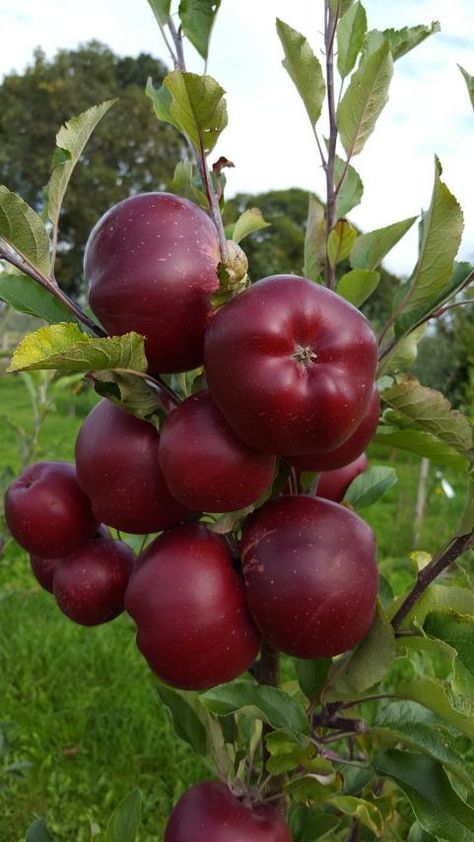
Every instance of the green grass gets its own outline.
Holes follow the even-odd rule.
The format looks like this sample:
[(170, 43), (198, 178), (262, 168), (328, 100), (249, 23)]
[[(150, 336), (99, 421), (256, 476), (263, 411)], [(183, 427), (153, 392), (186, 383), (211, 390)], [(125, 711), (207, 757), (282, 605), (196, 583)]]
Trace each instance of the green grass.
[[(104, 626), (92, 629), (76, 626), (59, 613), (52, 598), (33, 583), (25, 554), (11, 542), (0, 563), (0, 721), (12, 724), (7, 730), (8, 744), (3, 752), (0, 738), (0, 842), (19, 842), (35, 816), (45, 816), (57, 842), (85, 842), (91, 838), (91, 826), (96, 822), (102, 829), (116, 805), (124, 795), (138, 785), (145, 796), (141, 842), (159, 842), (168, 811), (178, 794), (195, 780), (210, 775), (206, 767), (173, 733), (166, 712), (158, 705), (153, 676), (136, 650), (132, 624), (125, 615)], [(399, 484), (363, 514), (376, 531), (381, 565), (396, 592), (408, 586), (415, 572), (408, 555), (413, 546), (413, 522), (419, 464), (418, 459), (373, 448), (370, 454), (372, 464), (393, 464), (399, 475)], [(75, 402), (66, 394), (61, 394), (56, 411), (48, 416), (40, 432), (38, 458), (72, 459), (76, 432), (94, 397), (86, 392)], [(450, 471), (444, 475), (458, 492), (454, 499), (447, 500), (432, 470), (428, 513), (423, 523), (419, 547), (433, 553), (453, 533), (461, 511), (465, 478)], [(26, 389), (19, 379), (0, 378), (0, 411), (29, 433), (31, 429), (31, 409)], [(16, 473), (20, 463), (15, 432), (3, 422), (0, 440), (0, 471), (8, 465)], [(17, 761), (31, 764), (21, 777), (4, 769)]]

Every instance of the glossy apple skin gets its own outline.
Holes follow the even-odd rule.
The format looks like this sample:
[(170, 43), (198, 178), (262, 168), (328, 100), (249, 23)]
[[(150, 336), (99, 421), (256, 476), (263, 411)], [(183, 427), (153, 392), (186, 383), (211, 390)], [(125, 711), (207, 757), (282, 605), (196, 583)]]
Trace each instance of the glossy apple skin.
[(160, 432), (159, 460), (162, 471), (168, 487), (173, 495), (190, 509), (211, 512), (228, 512), (248, 506), (260, 497), (272, 482), (276, 467), (276, 456), (259, 453), (251, 449), (237, 437), (225, 420), (208, 390), (185, 399), (167, 418)]
[[(222, 307), (206, 330), (204, 359), (208, 385), (223, 415), (239, 437), (256, 450), (289, 456), (333, 450), (344, 442), (356, 429), (366, 412), (374, 384), (377, 348), (376, 338), (368, 322), (360, 312), (333, 292), (304, 278), (281, 275), (259, 281)], [(302, 350), (308, 355), (306, 362), (294, 358)]]
[(211, 316), (210, 296), (218, 287), (217, 267), (220, 260), (218, 237), (214, 224), (203, 210), (186, 199), (167, 193), (144, 193), (125, 199), (110, 209), (98, 222), (92, 231), (86, 246), (84, 266), (85, 275), (90, 284), (89, 302), (93, 311), (110, 334), (123, 334), (133, 330), (147, 337), (145, 347), (150, 370), (154, 372), (177, 372), (194, 368), (202, 364), (204, 331)]
[(232, 564), (227, 544), (224, 539), (199, 524), (188, 524), (169, 531), (155, 540), (139, 560), (137, 569), (131, 579), (126, 593), (125, 606), (137, 625), (137, 645), (152, 669), (162, 680), (181, 689), (206, 689), (233, 679), (246, 670), (254, 661), (259, 649), (259, 637), (246, 605), (243, 585)]
[(361, 455), (372, 439), (376, 431), (380, 412), (380, 398), (375, 387), (366, 413), (361, 423), (347, 441), (335, 450), (328, 453), (291, 457), (292, 464), (301, 470), (308, 471), (332, 471), (347, 466), (352, 463)]
[(342, 501), (349, 486), (355, 478), (368, 469), (368, 459), (364, 452), (353, 462), (341, 468), (331, 471), (321, 472), (316, 491), (316, 496), (322, 498), (338, 502)]
[(84, 420), (76, 442), (76, 465), (78, 481), (91, 500), (93, 510), (98, 520), (117, 529), (133, 534), (147, 534), (171, 527), (187, 519), (190, 515), (189, 510), (171, 496), (163, 477), (158, 459), (159, 435), (153, 425), (128, 414), (107, 400), (101, 400)]
[(301, 658), (329, 658), (352, 648), (368, 633), (374, 617), (378, 586), (374, 535), (369, 526), (351, 511), (331, 501), (303, 496), (276, 498), (250, 516), (244, 527), (242, 542), (242, 561), (248, 602), (256, 623), (265, 638), (283, 652)]
[(100, 538), (91, 540), (64, 559), (60, 560), (54, 574), (53, 590), (56, 601), (62, 612), (76, 623), (87, 626), (95, 626), (112, 620), (124, 610), (124, 595), (135, 561), (135, 556), (132, 550), (123, 542), (109, 538)]
[(74, 466), (70, 463), (59, 461), (43, 461), (29, 466), (9, 487), (5, 496), (5, 514), (8, 527), (13, 537), (19, 545), (32, 554), (45, 558), (54, 558), (67, 555), (90, 538), (98, 528), (98, 523), (92, 512), (90, 501), (78, 483)]
[(219, 782), (206, 781), (194, 785), (183, 794), (172, 811), (165, 831), (164, 842), (292, 842), (291, 833), (283, 817), (275, 807), (269, 804), (265, 804), (249, 807), (236, 798), (224, 784)]

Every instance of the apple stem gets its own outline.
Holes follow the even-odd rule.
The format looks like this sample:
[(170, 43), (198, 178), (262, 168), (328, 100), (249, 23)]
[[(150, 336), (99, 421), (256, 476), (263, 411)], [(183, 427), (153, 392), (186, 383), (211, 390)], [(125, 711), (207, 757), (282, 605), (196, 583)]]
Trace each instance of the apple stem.
[[(335, 99), (334, 76), (334, 41), (340, 8), (339, 1), (335, 13), (329, 0), (325, 1), (325, 27), (324, 36), (325, 44), (326, 66), (327, 97), (329, 120), (329, 130), (328, 151), (325, 169), (326, 179), (326, 242), (327, 244), (330, 232), (334, 225), (336, 196), (335, 191), (335, 160), (338, 129), (337, 125)], [(335, 267), (331, 266), (327, 249), (326, 248), (325, 271), (326, 286), (333, 291), (335, 287)]]
[(392, 627), (397, 631), (402, 623), (413, 607), (423, 594), (427, 587), (454, 561), (469, 549), (474, 546), (474, 528), (469, 533), (459, 536), (454, 537), (431, 561), (431, 562), (419, 571), (415, 585), (402, 603), (392, 619)]

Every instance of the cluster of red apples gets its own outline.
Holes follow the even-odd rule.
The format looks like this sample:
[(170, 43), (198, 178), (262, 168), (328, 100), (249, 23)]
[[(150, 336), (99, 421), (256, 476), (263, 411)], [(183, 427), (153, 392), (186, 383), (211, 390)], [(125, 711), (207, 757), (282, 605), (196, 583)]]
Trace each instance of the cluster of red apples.
[[(93, 228), (84, 257), (92, 310), (111, 335), (136, 331), (144, 336), (150, 375), (165, 375), (203, 367), (208, 388), (180, 401), (159, 430), (103, 399), (83, 422), (76, 444), (75, 466), (60, 462), (36, 463), (11, 485), (6, 496), (6, 518), (15, 540), (30, 553), (33, 570), (41, 585), (53, 591), (60, 608), (74, 621), (92, 626), (112, 619), (125, 608), (137, 625), (137, 645), (155, 672), (163, 681), (182, 689), (204, 689), (231, 680), (248, 669), (257, 658), (262, 638), (284, 653), (302, 658), (328, 658), (352, 648), (366, 635), (373, 621), (378, 583), (373, 532), (357, 515), (340, 503), (349, 482), (367, 466), (364, 450), (376, 430), (380, 404), (375, 387), (376, 340), (371, 327), (359, 311), (336, 294), (302, 277), (279, 275), (260, 280), (214, 311), (210, 300), (218, 288), (219, 241), (215, 226), (205, 212), (185, 199), (167, 193), (148, 193), (129, 198), (112, 208)], [(266, 498), (247, 519), (230, 539), (213, 531), (203, 513), (234, 512)], [(111, 537), (103, 525), (131, 534), (161, 533), (137, 560), (126, 544)], [(188, 840), (185, 808), (177, 806), (164, 839), (168, 842)], [(271, 496), (279, 459), (291, 467), (292, 483)], [(300, 473), (322, 472), (312, 494), (299, 493)], [(248, 836), (249, 840), (290, 840), (286, 828)], [(252, 812), (252, 821), (271, 821)]]

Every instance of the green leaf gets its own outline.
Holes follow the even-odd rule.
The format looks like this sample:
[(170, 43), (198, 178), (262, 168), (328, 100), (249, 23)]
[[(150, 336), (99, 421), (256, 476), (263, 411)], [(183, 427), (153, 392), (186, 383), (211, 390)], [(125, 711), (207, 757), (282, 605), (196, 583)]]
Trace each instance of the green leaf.
[(361, 179), (354, 167), (350, 165), (346, 166), (346, 162), (338, 156), (335, 157), (335, 178), (337, 185), (345, 172), (344, 179), (340, 188), (336, 199), (335, 212), (337, 218), (345, 217), (350, 211), (359, 204), (363, 193), (363, 184)]
[(437, 842), (436, 838), (429, 834), (416, 822), (415, 822), (410, 829), (409, 833), (407, 838), (408, 842)]
[(270, 227), (270, 223), (267, 223), (264, 219), (261, 210), (255, 207), (245, 210), (235, 224), (233, 228), (231, 239), (238, 243), (248, 235), (256, 231)]
[(413, 225), (417, 217), (413, 216), (404, 220), (359, 236), (354, 243), (350, 256), (350, 261), (353, 268), (372, 270), (376, 269), (380, 264), (383, 259)]
[(417, 427), (435, 436), (464, 457), (473, 449), (473, 437), (472, 428), (467, 418), (458, 411), (452, 409), (447, 399), (439, 391), (422, 386), (414, 377), (405, 376), (394, 385), (381, 391), (381, 397), (384, 402), (411, 421), (415, 423)]
[(353, 70), (359, 53), (362, 48), (367, 28), (367, 18), (365, 10), (360, 2), (357, 2), (350, 6), (339, 21), (337, 29), (337, 67), (340, 75), (343, 79)]
[(332, 659), (320, 659), (316, 660), (302, 659), (295, 658), (294, 660), (298, 681), (301, 689), (310, 702), (319, 701), (319, 695), (326, 681), (332, 663)]
[(376, 805), (369, 802), (363, 799), (345, 795), (339, 795), (331, 798), (331, 804), (338, 810), (354, 819), (374, 833), (376, 837), (380, 837), (383, 831), (384, 823), (382, 815)]
[(438, 728), (434, 722), (423, 720), (423, 715), (418, 712), (424, 710), (414, 703), (399, 703), (385, 704), (381, 706), (369, 731), (370, 735), (382, 738), (386, 743), (401, 744), (406, 748), (421, 752), (440, 762), (447, 769), (458, 777), (468, 786), (472, 785), (472, 775), (462, 756), (453, 750), (450, 745), (445, 731)]
[(347, 220), (342, 219), (337, 221), (329, 234), (327, 242), (327, 250), (330, 263), (333, 268), (340, 262), (346, 259), (350, 254), (353, 244), (357, 237), (357, 233)]
[(49, 275), (49, 252), (50, 246), (48, 233), (39, 215), (31, 208), (21, 198), (4, 186), (0, 184), (0, 237), (18, 254), (27, 260), (43, 274)]
[(390, 374), (406, 370), (412, 367), (417, 359), (418, 351), (418, 345), (425, 333), (427, 328), (427, 324), (420, 324), (409, 333), (398, 341), (393, 347), (384, 357), (380, 363), (377, 370), (377, 378)]
[(41, 328), (23, 338), (14, 353), (8, 371), (44, 369), (55, 369), (71, 371), (81, 371), (117, 369), (130, 369), (141, 372), (146, 371), (147, 364), (144, 348), (144, 340), (139, 334), (132, 332), (123, 335), (101, 339), (89, 337), (81, 331), (77, 325), (60, 323)]
[(309, 198), (308, 213), (305, 234), (304, 249), (304, 276), (314, 281), (318, 280), (322, 272), (325, 265), (326, 253), (326, 227), (325, 210), (324, 206), (316, 196), (310, 194)]
[(407, 313), (407, 312), (402, 313), (397, 319), (395, 328), (396, 336), (405, 335), (418, 324), (429, 317), (432, 313), (448, 301), (453, 299), (456, 294), (461, 288), (465, 286), (470, 275), (474, 275), (474, 266), (466, 262), (454, 262), (454, 270), (448, 282), (440, 293), (436, 298), (425, 303)]
[[(456, 589), (457, 591), (465, 591), (465, 607), (470, 611), (470, 616), (466, 616), (453, 610), (454, 607), (451, 602), (450, 610), (440, 611), (431, 611), (426, 618), (424, 625), (425, 633), (446, 643), (457, 652), (457, 657), (466, 669), (474, 676), (474, 595), (469, 589)], [(448, 592), (454, 588), (444, 588)]]
[[(391, 29), (384, 30), (381, 35), (388, 40), (391, 53), (394, 61), (402, 57), (417, 46), (431, 35), (440, 31), (440, 25), (438, 21), (434, 21), (429, 25), (418, 25), (410, 27), (405, 27), (399, 30)], [(369, 37), (373, 34), (369, 32)]]
[(395, 655), (395, 640), (393, 630), (380, 604), (378, 604), (377, 611), (373, 624), (368, 634), (353, 651), (343, 656), (334, 662), (329, 672), (327, 683), (321, 695), (325, 703), (333, 701), (348, 700), (360, 697), (362, 693), (372, 687), (384, 677)]
[(179, 7), (179, 14), (184, 34), (193, 45), (204, 60), (208, 59), (209, 43), (215, 18), (220, 6), (221, 0), (181, 0)]
[(373, 131), (377, 120), (388, 98), (388, 91), (393, 71), (391, 54), (387, 42), (373, 52), (366, 54), (362, 59), (358, 68), (353, 75), (349, 85), (337, 110), (337, 122), (345, 152), (350, 157), (361, 152), (368, 138)]
[(297, 733), (308, 734), (308, 723), (303, 706), (294, 701), (283, 691), (274, 687), (255, 684), (251, 681), (237, 680), (210, 689), (199, 697), (207, 709), (218, 715), (226, 715), (244, 709), (252, 708), (260, 717), (274, 728), (281, 729), (291, 729)]
[(330, 0), (330, 5), (332, 10), (334, 14), (338, 13), (339, 17), (343, 15), (352, 4), (353, 0)]
[(468, 489), (464, 510), (461, 519), (457, 534), (459, 536), (465, 535), (474, 530), (474, 475), (471, 473), (469, 478)]
[(178, 737), (190, 744), (196, 753), (204, 755), (207, 750), (207, 740), (205, 727), (197, 715), (195, 711), (184, 695), (162, 684), (158, 684), (156, 687), (157, 692), (162, 702), (167, 709), (172, 719), (174, 729)]
[(474, 842), (474, 810), (465, 803), (453, 790), (449, 780), (440, 763), (422, 755), (394, 750), (390, 750), (375, 757), (373, 764), (378, 774), (392, 778), (405, 793), (409, 799), (418, 822), (426, 831), (447, 842)]
[(51, 323), (62, 322), (77, 322), (76, 318), (68, 308), (50, 292), (25, 275), (17, 275), (4, 272), (0, 274), (0, 300), (9, 304), (17, 311), (43, 319)]
[(208, 208), (208, 201), (206, 196), (196, 183), (194, 175), (194, 171), (192, 162), (186, 159), (178, 162), (175, 168), (170, 188), (173, 192), (190, 199), (200, 205), (201, 207)]
[(331, 774), (323, 775), (316, 773), (307, 773), (296, 777), (285, 785), (285, 790), (290, 796), (292, 800), (306, 804), (311, 803), (315, 805), (320, 805), (329, 801), (334, 794), (339, 793), (342, 787), (341, 777), (332, 772)]
[(396, 691), (398, 696), (419, 703), (433, 712), (442, 719), (455, 727), (470, 738), (474, 738), (474, 719), (470, 716), (456, 710), (449, 695), (448, 689), (437, 680), (428, 678), (419, 678), (409, 681), (402, 681), (397, 687)]
[(148, 0), (150, 6), (159, 24), (165, 25), (167, 22), (170, 15), (171, 0)]
[(290, 817), (290, 825), (292, 836), (296, 842), (317, 842), (317, 840), (329, 839), (334, 839), (333, 833), (340, 823), (340, 818), (309, 808), (303, 805), (298, 805), (294, 804), (291, 808)]
[(466, 83), (471, 104), (474, 109), (474, 76), (468, 73), (468, 71), (460, 65), (458, 63), (458, 66), (464, 78)]
[(106, 398), (124, 410), (137, 417), (155, 424), (158, 429), (161, 427), (164, 415), (164, 408), (159, 394), (153, 381), (149, 380), (146, 375), (140, 376), (134, 373), (110, 370), (99, 371), (89, 372), (87, 377), (93, 384), (96, 392), (102, 397)]
[(333, 774), (334, 770), (330, 762), (324, 758), (316, 755), (316, 748), (314, 742), (308, 737), (303, 737), (287, 730), (274, 730), (266, 735), (265, 741), (270, 757), (266, 764), (268, 771), (272, 774), (278, 775), (292, 770), (298, 767), (310, 770), (324, 776)]
[[(432, 612), (445, 611), (451, 610), (460, 614), (474, 616), (474, 592), (468, 588), (451, 585), (444, 585), (434, 582), (427, 589), (413, 607), (407, 616), (408, 626), (415, 621), (418, 626), (423, 625), (427, 616)], [(441, 637), (441, 635), (433, 635), (436, 637)]]
[(285, 57), (282, 63), (294, 83), (303, 102), (311, 123), (314, 127), (320, 116), (325, 94), (325, 83), (320, 63), (305, 37), (284, 22), (277, 18), (276, 24), (277, 32), (284, 50)]
[(454, 259), (459, 249), (463, 228), (463, 215), (459, 203), (440, 179), (438, 164), (435, 171), (435, 183), (430, 207), (424, 217), (418, 262), (412, 277), (400, 294), (407, 301), (402, 312), (409, 313), (433, 302), (446, 286), (453, 272)]
[(44, 819), (42, 818), (37, 818), (29, 827), (26, 833), (25, 842), (53, 842), (53, 839), (49, 832)]
[(137, 838), (141, 815), (142, 796), (138, 789), (133, 789), (120, 803), (110, 818), (107, 827), (105, 838), (105, 842), (134, 842)]
[(369, 297), (377, 287), (380, 280), (380, 272), (363, 269), (353, 269), (341, 277), (337, 283), (336, 292), (342, 297), (357, 307), (360, 307)]
[(373, 504), (377, 500), (390, 488), (397, 482), (398, 478), (395, 469), (382, 466), (374, 466), (365, 471), (353, 480), (346, 493), (343, 502), (348, 503), (358, 510), (365, 508)]
[(429, 459), (435, 464), (458, 468), (464, 471), (467, 467), (468, 461), (456, 451), (430, 433), (421, 430), (411, 429), (398, 429), (393, 426), (382, 426), (378, 427), (374, 440), (375, 442), (410, 452)]
[(149, 78), (145, 91), (152, 101), (157, 118), (173, 125), (188, 138), (195, 149), (199, 152), (209, 153), (213, 150), (221, 133), (227, 124), (227, 112), (223, 89), (211, 76), (205, 75), (201, 76), (196, 74), (174, 70), (166, 76), (160, 89), (156, 92)]
[[(56, 228), (58, 224), (61, 207), (71, 175), (94, 129), (102, 118), (117, 100), (107, 100), (100, 105), (94, 106), (77, 116), (71, 118), (59, 131), (56, 137), (57, 150), (53, 158), (51, 178), (47, 190), (47, 212), (48, 218)], [(58, 155), (58, 149), (62, 154)]]

